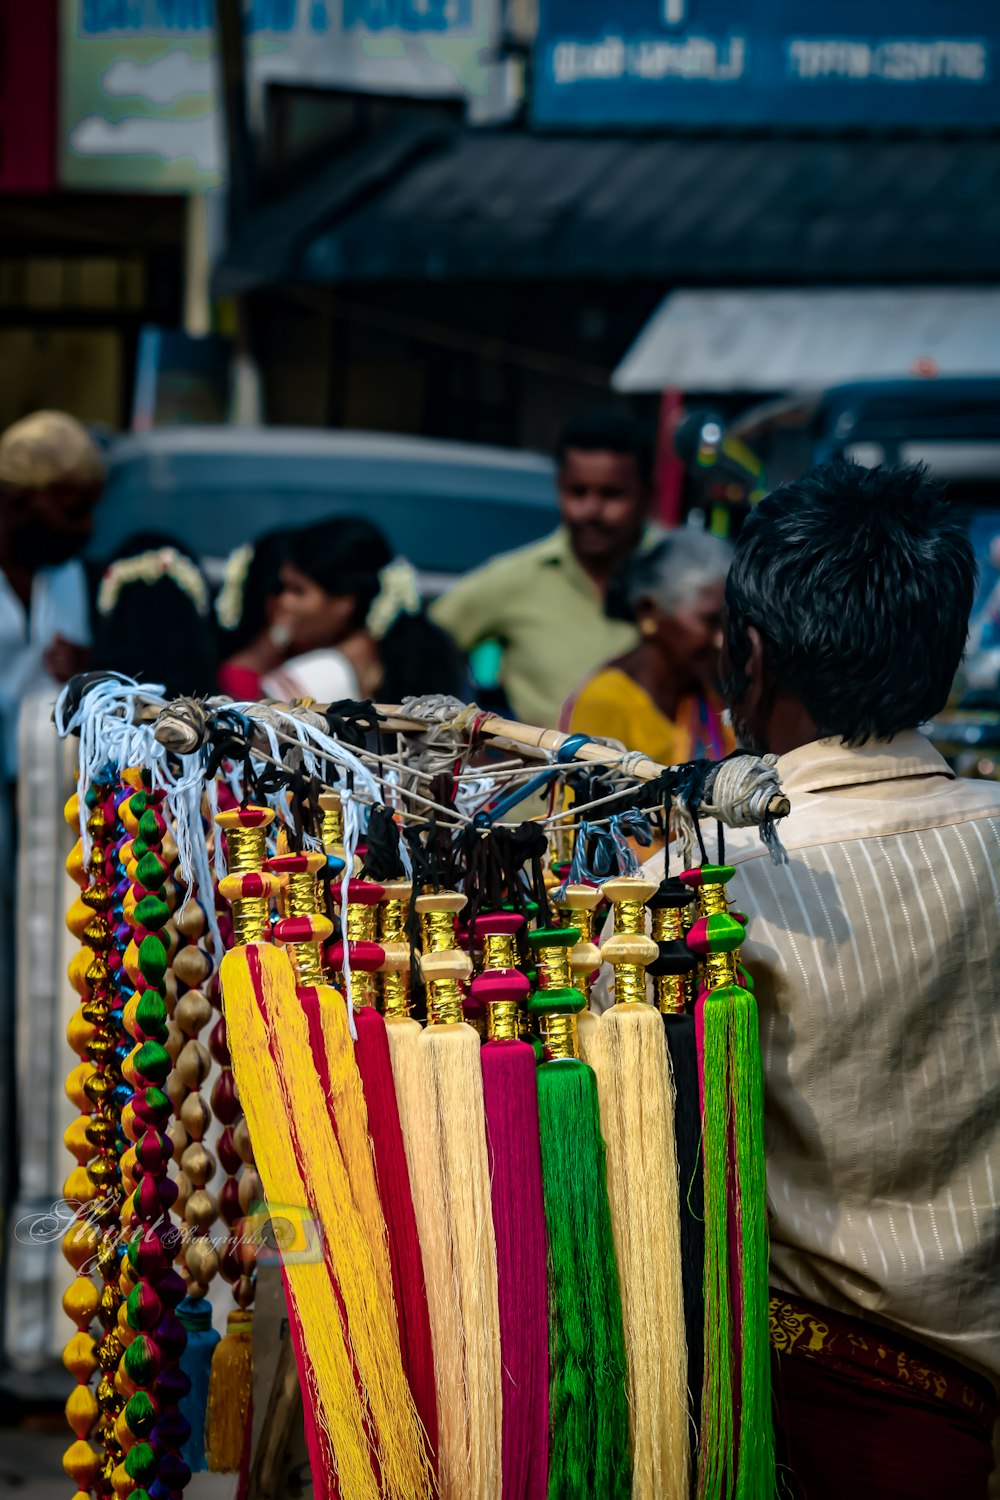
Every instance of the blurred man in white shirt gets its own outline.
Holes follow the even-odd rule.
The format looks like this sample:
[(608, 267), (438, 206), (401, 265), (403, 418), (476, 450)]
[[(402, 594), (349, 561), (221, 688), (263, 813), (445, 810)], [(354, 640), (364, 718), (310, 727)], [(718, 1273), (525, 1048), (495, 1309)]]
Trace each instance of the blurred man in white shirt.
[(57, 684), (86, 667), (90, 636), (86, 581), (79, 557), (93, 530), (93, 513), (106, 477), (99, 452), (84, 428), (72, 416), (43, 410), (14, 423), (0, 438), (0, 780), (7, 782), (17, 774), (17, 718), (23, 696), (47, 677)]

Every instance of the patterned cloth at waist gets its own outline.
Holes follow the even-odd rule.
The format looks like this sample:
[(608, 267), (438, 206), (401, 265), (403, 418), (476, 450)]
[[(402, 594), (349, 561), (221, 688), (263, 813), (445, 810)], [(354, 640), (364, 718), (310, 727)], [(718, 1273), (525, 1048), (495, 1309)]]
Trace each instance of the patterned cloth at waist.
[(777, 1357), (816, 1361), (844, 1375), (860, 1378), (864, 1383), (950, 1407), (969, 1420), (991, 1429), (997, 1418), (997, 1396), (989, 1380), (965, 1366), (894, 1331), (773, 1290), (768, 1304), (771, 1347)]

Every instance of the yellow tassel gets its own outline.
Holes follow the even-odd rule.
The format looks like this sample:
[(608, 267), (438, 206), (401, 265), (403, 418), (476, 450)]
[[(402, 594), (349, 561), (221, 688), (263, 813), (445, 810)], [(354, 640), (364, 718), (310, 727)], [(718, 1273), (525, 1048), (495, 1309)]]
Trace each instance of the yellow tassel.
[[(319, 1220), (326, 1260), (342, 1297), (350, 1336), (350, 1352), (345, 1347), (337, 1301), (323, 1262), (286, 1266), (317, 1384), (313, 1396), (321, 1429), (327, 1434), (336, 1457), (339, 1484), (344, 1500), (380, 1495), (370, 1464), (366, 1429), (372, 1435), (385, 1498), (412, 1500), (433, 1493), (433, 1475), (423, 1434), (402, 1367), (394, 1303), (383, 1295), (381, 1278), (373, 1273), (371, 1240), (357, 1207), (311, 1052), (306, 1018), (295, 991), (294, 975), (286, 954), (263, 944), (253, 951), (268, 1020), (261, 1015), (245, 949), (226, 954), (222, 967), (223, 999), (235, 1076), (268, 1201), (307, 1207)], [(352, 1355), (367, 1405), (363, 1411), (351, 1365)]]
[(685, 1500), (689, 1487), (689, 1424), (686, 1395), (686, 1347), (682, 1291), (678, 1185), (674, 1131), (674, 1100), (661, 1017), (652, 1005), (616, 1005), (579, 1035), (581, 1057), (594, 1068), (597, 1080), (602, 1129), (607, 1149), (607, 1183), (621, 1288), (629, 1372), (631, 1433), (633, 1450), (633, 1500)]
[[(338, 1477), (345, 1500), (376, 1500), (378, 1493), (368, 1453), (363, 1414), (344, 1337), (343, 1325), (324, 1258), (285, 1265), (288, 1293), (313, 1372), (317, 1425), (336, 1455)], [(251, 977), (245, 966), (223, 964), (224, 1003), (230, 1049), (255, 1155), (255, 1161), (269, 1203), (306, 1207), (309, 1201), (297, 1160), (296, 1147), (284, 1111), (275, 1108), (274, 1068)]]
[(321, 1022), (330, 1081), (330, 1094), (337, 1125), (337, 1136), (355, 1202), (372, 1248), (372, 1269), (379, 1279), (382, 1295), (391, 1302), (393, 1295), (386, 1227), (378, 1193), (371, 1142), (368, 1132), (367, 1108), (348, 1024), (346, 1004), (341, 993), (331, 986), (318, 986), (315, 990), (319, 998)]
[(252, 1315), (235, 1309), (228, 1314), (226, 1335), (220, 1340), (213, 1353), (206, 1413), (205, 1448), (209, 1471), (231, 1474), (240, 1470), (248, 1434), (247, 1429), (252, 1387)]
[(420, 1028), (416, 1020), (387, 1020), (387, 1030), (415, 1211), (423, 1255), (435, 1365), (439, 1425), (438, 1468), (442, 1500), (496, 1500), (500, 1493), (501, 1417), (501, 1375), (496, 1256), (485, 1133), (479, 1038), (471, 1026), (461, 1023)]

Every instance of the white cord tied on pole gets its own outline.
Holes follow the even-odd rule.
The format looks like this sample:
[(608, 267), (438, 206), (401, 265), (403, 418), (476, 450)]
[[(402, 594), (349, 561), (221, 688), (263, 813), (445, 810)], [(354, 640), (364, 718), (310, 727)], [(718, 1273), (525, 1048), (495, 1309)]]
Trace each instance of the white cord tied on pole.
[(758, 827), (773, 864), (787, 863), (787, 856), (768, 808), (781, 792), (780, 778), (776, 769), (777, 755), (768, 754), (761, 757), (745, 754), (732, 756), (720, 762), (707, 778), (705, 799), (700, 810), (703, 815), (715, 818), (730, 827)]
[[(159, 760), (165, 763), (166, 751), (155, 742), (147, 726), (134, 723), (138, 700), (158, 699), (162, 705), (164, 687), (140, 685), (131, 678), (116, 674), (93, 682), (83, 691), (71, 714), (69, 705), (80, 684), (67, 684), (59, 695), (54, 710), (54, 722), (59, 736), (79, 733), (78, 792), (82, 804), (95, 779), (106, 772), (118, 776), (128, 764), (148, 764), (154, 771)], [(85, 815), (81, 820), (81, 839), (84, 861), (90, 861), (91, 841)]]

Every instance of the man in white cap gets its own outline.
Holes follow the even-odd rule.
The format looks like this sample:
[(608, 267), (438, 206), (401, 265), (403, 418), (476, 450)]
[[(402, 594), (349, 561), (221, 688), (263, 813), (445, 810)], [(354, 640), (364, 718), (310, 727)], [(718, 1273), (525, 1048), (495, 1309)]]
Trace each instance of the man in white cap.
[(78, 557), (92, 533), (94, 511), (106, 477), (98, 449), (80, 423), (67, 414), (41, 410), (12, 425), (0, 438), (0, 783), (11, 780), (17, 772), (16, 744), (18, 707), (25, 693), (45, 675), (60, 683), (84, 667), (90, 638), (86, 578)]
[[(86, 666), (90, 632), (86, 576), (78, 556), (91, 534), (93, 513), (105, 479), (99, 452), (81, 424), (66, 414), (42, 410), (16, 423), (0, 436), (0, 1180), (0, 1211), (7, 1223), (39, 1214), (40, 1182), (49, 1188), (45, 1166), (60, 1128), (58, 1106), (52, 1095), (60, 1002), (59, 947), (53, 922), (62, 897), (63, 826), (59, 811), (66, 794), (62, 759), (49, 718), (58, 684)], [(0, 1270), (0, 1359), (38, 1359), (40, 1328), (47, 1323), (52, 1280), (37, 1249), (7, 1235)], [(20, 1147), (22, 1198), (12, 1203), (15, 1139)], [(15, 1058), (20, 1069), (23, 1098), (30, 1101), (15, 1124)], [(20, 761), (22, 771), (16, 834), (13, 797)], [(17, 1008), (13, 978), (15, 955), (18, 961)], [(16, 883), (18, 919), (14, 920)]]

